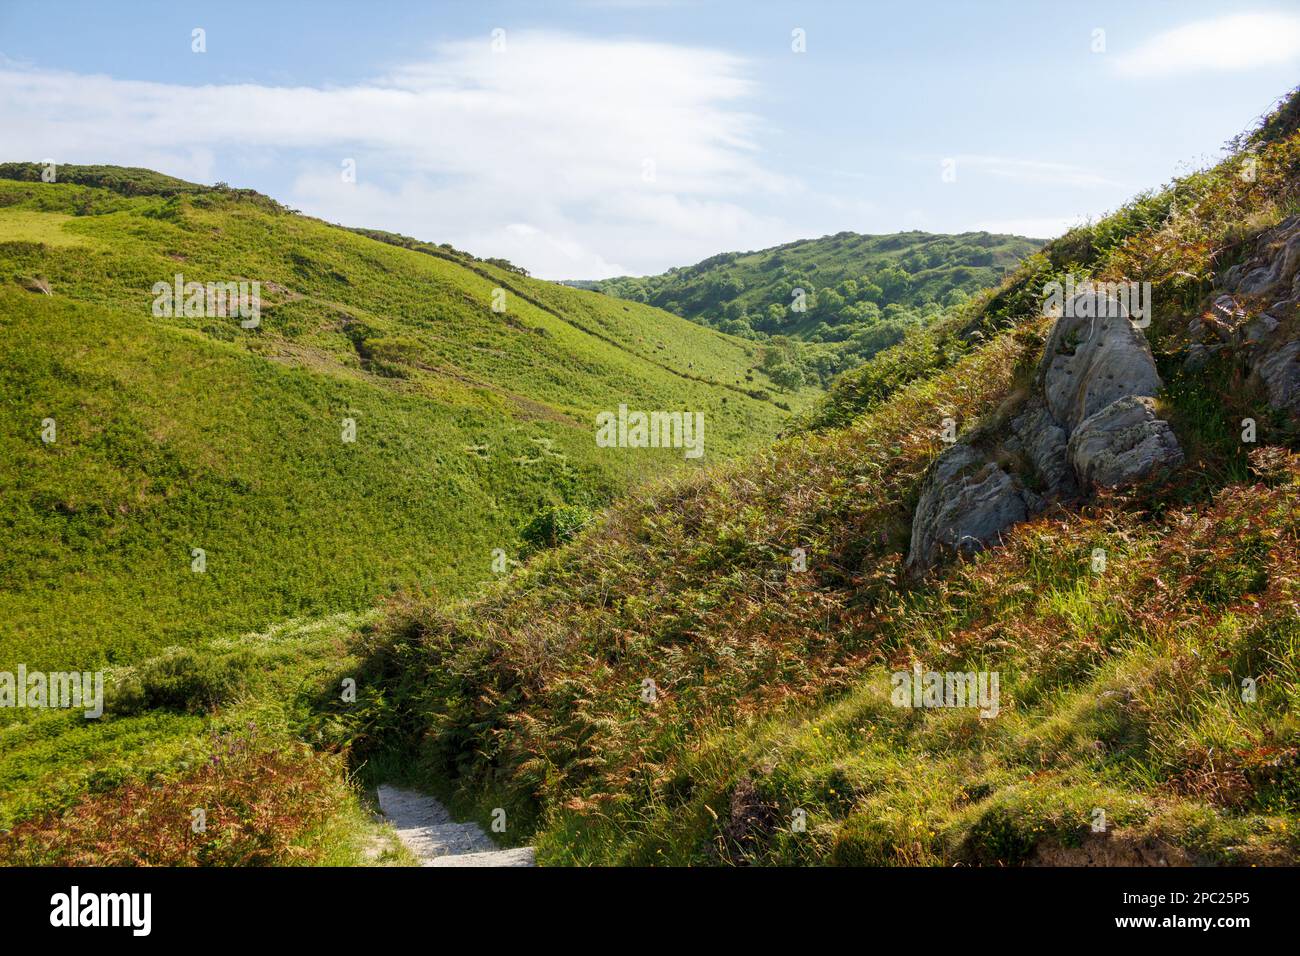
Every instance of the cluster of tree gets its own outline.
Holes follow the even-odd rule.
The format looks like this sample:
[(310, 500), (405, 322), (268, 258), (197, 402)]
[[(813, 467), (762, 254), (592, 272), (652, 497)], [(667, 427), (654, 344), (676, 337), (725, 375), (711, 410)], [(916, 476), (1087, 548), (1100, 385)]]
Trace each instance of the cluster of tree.
[(930, 318), (908, 313), (906, 317), (856, 325), (841, 326), (835, 332), (844, 333), (842, 337), (827, 339), (797, 340), (785, 335), (768, 336), (758, 333), (756, 337), (764, 343), (760, 356), (759, 368), (766, 374), (774, 386), (785, 391), (792, 391), (813, 382), (827, 387), (838, 374), (862, 364), (879, 352), (901, 341), (910, 331), (921, 327)]
[(775, 386), (785, 391), (793, 391), (805, 385), (807, 374), (807, 367), (799, 344), (785, 336), (772, 336), (761, 351), (759, 367), (765, 373)]
[(96, 165), (65, 165), (45, 163), (8, 162), (0, 164), (0, 179), (34, 182), (57, 182), (104, 188), (126, 196), (150, 195), (169, 196), (185, 193), (200, 193), (210, 191), (234, 191), (224, 183), (208, 187), (175, 178), (143, 168)]
[(755, 252), (719, 254), (689, 267), (673, 268), (658, 276), (616, 278), (587, 284), (607, 294), (660, 307), (729, 334), (765, 343), (762, 369), (778, 388), (794, 389), (811, 380), (827, 381), (903, 338), (908, 331), (959, 305), (973, 292), (996, 283), (1004, 272), (1042, 245), (1036, 240), (984, 233), (937, 235), (915, 232), (870, 237), (848, 232)]
[[(818, 325), (852, 325), (905, 318), (907, 314), (922, 314), (932, 306), (949, 307), (970, 292), (996, 283), (1001, 273), (1038, 247), (1035, 240), (979, 233), (948, 236), (916, 232), (879, 236), (845, 233), (749, 253), (722, 253), (689, 267), (674, 268), (658, 276), (616, 278), (595, 283), (595, 287), (608, 294), (654, 305), (693, 320), (744, 335), (753, 332), (808, 338)], [(906, 311), (886, 313), (891, 305)]]
[(703, 313), (697, 320), (733, 334), (747, 336), (753, 332), (772, 334), (788, 333), (810, 341), (840, 341), (851, 336), (853, 328), (883, 322), (898, 322), (931, 315), (956, 306), (966, 299), (967, 291), (959, 288), (949, 289), (939, 301), (925, 293), (908, 302), (903, 302), (912, 280), (910, 274), (900, 267), (890, 266), (873, 276), (843, 280), (835, 285), (819, 288), (813, 278), (806, 276), (792, 277), (785, 282), (782, 296), (754, 313), (734, 298), (715, 314)]
[(344, 227), (351, 231), (369, 238), (463, 265), (481, 262), (523, 276), (529, 276), (527, 270), (514, 264), (504, 258), (480, 258), (446, 243), (434, 244), (403, 235), (382, 230), (358, 227)]

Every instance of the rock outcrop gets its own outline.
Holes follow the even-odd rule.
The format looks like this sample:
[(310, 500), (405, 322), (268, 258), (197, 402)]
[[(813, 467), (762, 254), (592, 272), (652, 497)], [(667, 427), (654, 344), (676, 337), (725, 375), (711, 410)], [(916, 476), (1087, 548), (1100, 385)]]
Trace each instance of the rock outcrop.
[(927, 477), (914, 518), (909, 564), (931, 565), (944, 554), (956, 551), (967, 553), (978, 550), (1010, 525), (1025, 520), (1041, 506), (1041, 502), (1020, 481), (970, 445), (960, 442), (942, 454)]
[(1183, 454), (1169, 424), (1157, 418), (1152, 399), (1162, 385), (1149, 347), (1117, 298), (1086, 291), (1073, 299), (1052, 328), (1036, 380), (1034, 393), (1013, 414), (947, 449), (927, 474), (913, 522), (909, 567), (923, 571), (947, 553), (975, 551), (996, 541), (1007, 527), (1040, 513), (1053, 501), (1073, 498), (1095, 486), (1122, 487), (1182, 463)]
[[(1049, 412), (1067, 432), (1072, 432), (1087, 419), (1116, 401), (1129, 396), (1155, 396), (1161, 385), (1150, 349), (1143, 334), (1128, 318), (1118, 298), (1084, 293), (1074, 300), (1075, 306), (1088, 301), (1089, 308), (1070, 310), (1055, 323), (1045, 348), (1039, 378)], [(1103, 312), (1102, 316), (1081, 313)]]
[[(1052, 328), (1031, 396), (1015, 412), (944, 451), (927, 475), (914, 519), (908, 566), (924, 570), (946, 553), (974, 551), (996, 541), (1007, 527), (1041, 512), (1050, 502), (1072, 498), (1097, 486), (1122, 487), (1182, 463), (1183, 455), (1171, 427), (1157, 417), (1152, 400), (1162, 385), (1143, 333), (1130, 321), (1118, 299), (1086, 291), (1072, 299)], [(1196, 370), (1218, 355), (1239, 362), (1249, 385), (1259, 389), (1270, 406), (1300, 426), (1300, 215), (1295, 215), (1255, 238), (1243, 260), (1220, 275), (1212, 308), (1188, 324), (1185, 367)]]
[(1300, 418), (1300, 215), (1293, 216), (1257, 237), (1246, 260), (1226, 271), (1219, 282), (1221, 291), (1208, 315), (1192, 320), (1188, 327), (1189, 346), (1186, 365), (1196, 369), (1215, 354), (1226, 353), (1241, 361), (1250, 381), (1262, 389), (1270, 406), (1294, 418)]
[(1083, 486), (1119, 487), (1181, 462), (1182, 452), (1169, 424), (1156, 418), (1153, 399), (1144, 396), (1130, 395), (1113, 402), (1083, 421), (1069, 438), (1068, 457)]
[(1293, 416), (1300, 416), (1300, 339), (1278, 344), (1274, 348), (1261, 350), (1253, 365), (1253, 374), (1261, 380), (1266, 390), (1270, 405)]

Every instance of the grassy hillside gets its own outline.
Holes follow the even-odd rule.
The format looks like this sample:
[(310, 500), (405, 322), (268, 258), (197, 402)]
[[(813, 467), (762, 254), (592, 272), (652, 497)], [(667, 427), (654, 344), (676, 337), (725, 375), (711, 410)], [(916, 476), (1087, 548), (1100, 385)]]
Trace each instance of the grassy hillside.
[[(369, 682), (386, 690), (368, 699), (363, 754), (405, 743), (404, 760), (470, 814), (506, 806), (549, 863), (1273, 863), (1300, 860), (1300, 754), (1296, 495), (1300, 494), (1295, 423), (1270, 414), (1227, 361), (1187, 372), (1182, 349), (1188, 320), (1208, 310), (1216, 276), (1243, 256), (1251, 238), (1300, 209), (1300, 133), (1271, 120), (1219, 166), (1184, 177), (1055, 242), (946, 319), (849, 375), (804, 430), (757, 456), (639, 491), (571, 545), (531, 563), (484, 596), (464, 603), (402, 605), (361, 641)], [(902, 566), (921, 479), (942, 445), (940, 421), (995, 428), (999, 409), (1029, 385), (1044, 349), (1043, 282), (1068, 271), (1079, 277), (1151, 281), (1156, 312), (1147, 333), (1166, 385), (1158, 401), (1188, 458), (1175, 482), (1097, 498), (1018, 526), (1005, 546), (915, 580)], [(967, 709), (894, 708), (889, 675), (919, 663), (927, 670), (1001, 672), (1001, 713), (986, 721)], [(1261, 423), (1257, 451), (1238, 437), (1245, 416)], [(1102, 573), (1091, 569), (1095, 548), (1110, 557)], [(1257, 700), (1242, 697), (1245, 676), (1258, 683)], [(1107, 819), (1105, 835), (1092, 833), (1099, 809)]]
[(908, 330), (924, 325), (965, 301), (969, 295), (992, 285), (1043, 244), (1041, 240), (985, 232), (943, 236), (915, 231), (888, 235), (864, 235), (848, 232), (747, 253), (726, 253), (657, 276), (620, 278), (576, 284), (632, 301), (649, 303), (697, 322), (762, 342), (775, 335), (818, 345), (785, 355), (809, 376), (826, 380), (900, 340)]
[[(618, 407), (700, 410), (706, 418), (706, 460), (753, 446), (774, 434), (787, 413), (767, 398), (750, 345), (655, 310), (531, 280), (498, 264), (425, 255), (289, 213), (262, 197), (210, 188), (181, 193), (165, 178), (155, 194), (134, 195), (151, 185), (145, 171), (119, 171), (112, 187), (0, 181), (0, 394), (5, 471), (0, 613), (7, 625), (2, 661), (54, 668), (129, 661), (163, 646), (260, 626), (285, 617), (359, 609), (393, 589), (418, 587), (455, 595), (491, 576), (492, 548), (518, 556), (519, 530), (535, 513), (557, 504), (597, 507), (648, 474), (689, 466), (679, 450), (598, 449), (594, 442), (594, 415)], [(259, 279), (263, 294), (260, 327), (244, 330), (236, 317), (155, 317), (151, 285), (179, 273), (196, 282)], [(191, 571), (192, 548), (207, 551), (207, 573)], [(356, 421), (356, 442), (343, 441), (344, 418)], [(56, 421), (56, 441), (41, 441), (46, 418)], [(504, 292), (505, 312), (491, 309), (497, 289)], [(105, 175), (64, 168), (73, 179)]]
[[(342, 677), (356, 673), (357, 661), (346, 651), (346, 637), (375, 616), (373, 611), (278, 623), (261, 631), (211, 640), (199, 649), (173, 648), (151, 659), (110, 670), (108, 713), (93, 722), (65, 709), (31, 713), (0, 728), (0, 861), (8, 865), (246, 865), (250, 864), (407, 865), (414, 862), (390, 828), (375, 823), (373, 804), (351, 779), (339, 736), (318, 719), (324, 695), (336, 696)], [(205, 808), (204, 832), (191, 828), (194, 808)]]
[[(532, 280), (511, 265), (388, 234), (344, 229), (298, 215), (251, 191), (197, 186), (139, 169), (60, 167), (58, 183), (42, 183), (37, 166), (5, 164), (0, 179), (0, 671), (107, 669), (108, 711), (97, 721), (64, 711), (0, 709), (0, 858), (8, 862), (381, 863), (407, 859), (348, 779), (347, 732), (320, 714), (358, 667), (345, 639), (388, 593), (461, 596), (498, 574), (496, 548), (511, 562), (546, 540), (564, 537), (612, 499), (654, 475), (691, 469), (765, 443), (814, 392), (773, 394), (752, 345), (655, 309)], [(680, 449), (601, 449), (595, 443), (595, 415), (624, 403), (635, 409), (700, 411), (706, 422), (704, 458), (688, 461)], [(178, 274), (194, 282), (260, 281), (260, 324), (246, 329), (236, 316), (155, 314), (153, 286)], [(212, 807), (207, 834), (190, 832), (191, 807)]]

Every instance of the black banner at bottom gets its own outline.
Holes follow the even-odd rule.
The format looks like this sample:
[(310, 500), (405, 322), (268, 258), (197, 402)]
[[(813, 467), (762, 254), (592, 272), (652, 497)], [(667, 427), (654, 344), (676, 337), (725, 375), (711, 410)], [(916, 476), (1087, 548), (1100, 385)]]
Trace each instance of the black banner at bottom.
[(779, 931), (786, 922), (804, 935), (821, 929), (842, 934), (849, 919), (856, 933), (929, 927), (946, 935), (957, 927), (1065, 932), (1069, 939), (1124, 936), (1184, 938), (1192, 934), (1225, 941), (1260, 929), (1276, 933), (1294, 925), (1297, 869), (1164, 869), (863, 869), (599, 870), (431, 868), (425, 869), (286, 869), (236, 870), (88, 869), (0, 869), (0, 905), (8, 944), (32, 935), (76, 936), (79, 943), (98, 938), (135, 942), (332, 941), (409, 931), (428, 935), (432, 922), (490, 934), (491, 941), (549, 939), (552, 946), (565, 946), (564, 926), (584, 930), (573, 945), (603, 924), (651, 933), (670, 924), (677, 935), (689, 926), (725, 931), (731, 940)]

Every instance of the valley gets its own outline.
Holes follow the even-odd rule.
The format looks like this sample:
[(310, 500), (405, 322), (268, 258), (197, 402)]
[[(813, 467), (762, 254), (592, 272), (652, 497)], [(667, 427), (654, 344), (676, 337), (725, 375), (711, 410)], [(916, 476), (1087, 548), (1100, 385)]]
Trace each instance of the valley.
[[(4, 465), (0, 670), (103, 672), (103, 715), (0, 710), (0, 852), (14, 863), (411, 865), (428, 827), (544, 865), (764, 865), (1279, 864), (1297, 859), (1296, 387), (1300, 147), (1293, 96), (1222, 158), (1044, 244), (1012, 236), (848, 235), (713, 260), (651, 280), (610, 280), (596, 291), (532, 279), (513, 265), (387, 232), (330, 226), (247, 190), (194, 185), (138, 169), (67, 167), (49, 184), (35, 165), (0, 165), (0, 436)], [(247, 283), (258, 298), (253, 326), (207, 308), (208, 283)], [(1079, 289), (1131, 289), (1111, 337), (1097, 337)], [(403, 792), (434, 794), (399, 832), (378, 813)], [(742, 317), (795, 280), (809, 314), (773, 302), (764, 328)], [(152, 308), (160, 284), (204, 290), (194, 307)], [(952, 683), (953, 694), (890, 693), (900, 675)], [(837, 347), (889, 322), (893, 331), (862, 349)], [(180, 827), (199, 807), (205, 828)]]

